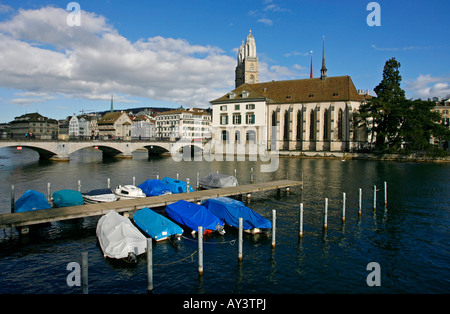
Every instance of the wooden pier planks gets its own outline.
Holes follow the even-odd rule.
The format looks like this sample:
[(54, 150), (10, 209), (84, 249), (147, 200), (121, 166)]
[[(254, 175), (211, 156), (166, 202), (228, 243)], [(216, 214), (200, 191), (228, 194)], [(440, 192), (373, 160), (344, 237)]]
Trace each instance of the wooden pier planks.
[(19, 213), (0, 214), (0, 228), (9, 228), (25, 226), (55, 221), (102, 215), (112, 210), (119, 212), (123, 212), (134, 211), (146, 207), (156, 207), (168, 205), (182, 199), (191, 202), (202, 201), (211, 198), (223, 196), (244, 195), (251, 193), (297, 186), (302, 185), (302, 181), (281, 180), (280, 181), (266, 182), (252, 184), (233, 187), (197, 191), (193, 192), (158, 196), (127, 200), (123, 200), (107, 203), (92, 204), (60, 208), (55, 208)]

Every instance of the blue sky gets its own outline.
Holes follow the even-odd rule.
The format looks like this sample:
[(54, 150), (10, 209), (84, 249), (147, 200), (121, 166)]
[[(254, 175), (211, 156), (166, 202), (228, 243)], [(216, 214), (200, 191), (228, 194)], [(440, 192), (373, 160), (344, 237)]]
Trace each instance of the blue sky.
[(59, 119), (82, 112), (108, 110), (113, 92), (116, 109), (151, 106), (188, 106), (207, 107), (210, 101), (233, 89), (237, 49), (251, 30), (255, 38), (260, 65), (260, 81), (309, 78), (310, 53), (313, 49), (313, 75), (318, 78), (321, 65), (322, 39), (324, 35), (328, 76), (350, 75), (357, 89), (368, 89), (373, 94), (373, 88), (380, 82), (384, 63), (393, 56), (401, 63), (402, 86), (408, 98), (444, 97), (450, 93), (449, 31), (448, 16), (450, 9), (450, 1), (389, 0), (379, 1), (381, 26), (368, 26), (366, 19), (371, 12), (366, 9), (370, 1), (306, 0), (195, 0), (127, 1), (105, 0), (77, 1), (80, 6), (80, 26), (67, 26), (67, 6), (70, 1), (0, 1), (0, 122), (7, 122), (22, 114), (36, 111), (46, 116)]

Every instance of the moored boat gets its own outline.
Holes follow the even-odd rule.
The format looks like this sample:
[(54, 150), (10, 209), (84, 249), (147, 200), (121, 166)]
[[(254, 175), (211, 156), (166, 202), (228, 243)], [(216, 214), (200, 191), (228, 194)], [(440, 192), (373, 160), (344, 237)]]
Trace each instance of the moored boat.
[[(179, 180), (167, 177), (166, 177), (161, 180), (162, 183), (166, 185), (172, 194), (182, 193), (186, 193), (186, 189), (187, 183), (186, 181)], [(189, 190), (190, 192), (194, 192), (194, 190), (189, 184)]]
[(107, 188), (103, 189), (98, 189), (92, 190), (88, 192), (82, 193), (82, 196), (86, 204), (87, 203), (92, 203), (111, 202), (116, 201), (118, 198), (113, 192), (111, 189)]
[(140, 188), (133, 185), (119, 185), (119, 186), (115, 188), (114, 192), (116, 195), (120, 200), (127, 199), (133, 199), (146, 197), (146, 195)]
[(140, 188), (147, 197), (154, 196), (162, 195), (171, 194), (170, 189), (160, 180), (155, 179), (151, 180), (147, 180), (137, 186)]
[(184, 230), (182, 228), (167, 218), (146, 207), (139, 210), (133, 215), (133, 220), (136, 225), (143, 231), (156, 241), (160, 241), (165, 240), (169, 238), (173, 238), (179, 241)]
[(46, 209), (50, 209), (51, 207), (47, 200), (47, 199), (43, 193), (33, 190), (27, 190), (14, 204), (14, 213), (32, 211)]
[(254, 234), (263, 232), (268, 229), (272, 228), (272, 225), (270, 221), (257, 213), (239, 201), (228, 197), (219, 197), (215, 198), (209, 199), (203, 204), (211, 213), (224, 220), (226, 224), (230, 225), (237, 228), (239, 227), (239, 218), (243, 218), (243, 228), (245, 232)]
[(131, 262), (136, 262), (138, 256), (146, 251), (147, 245), (147, 239), (132, 223), (129, 219), (112, 210), (100, 218), (97, 224), (96, 233), (100, 246), (105, 257), (116, 259), (126, 259)]
[(239, 185), (237, 180), (234, 176), (230, 175), (221, 174), (215, 173), (211, 173), (204, 177), (199, 180), (199, 187), (202, 189), (208, 189), (221, 188), (228, 187), (237, 186)]
[(206, 209), (204, 206), (188, 202), (183, 200), (180, 200), (172, 204), (167, 205), (165, 211), (168, 216), (176, 222), (186, 226), (196, 232), (198, 231), (198, 226), (203, 226), (204, 234), (209, 233), (216, 231), (223, 235), (225, 233), (223, 220), (219, 218)]
[(65, 189), (54, 192), (52, 195), (52, 199), (53, 203), (56, 207), (64, 207), (82, 205), (84, 204), (84, 200), (80, 192), (79, 192), (75, 190), (74, 190)]

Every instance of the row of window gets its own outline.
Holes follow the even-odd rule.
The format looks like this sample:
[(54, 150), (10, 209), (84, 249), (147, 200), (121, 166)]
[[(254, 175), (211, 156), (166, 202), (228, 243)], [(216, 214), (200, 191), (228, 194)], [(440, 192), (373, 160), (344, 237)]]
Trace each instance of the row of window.
[[(256, 142), (256, 133), (254, 130), (250, 130), (246, 132), (246, 142), (253, 144), (257, 143)], [(222, 130), (221, 135), (222, 142), (223, 141), (229, 143), (230, 138), (230, 134), (229, 131), (225, 130)], [(234, 134), (234, 139), (236, 143), (240, 144), (240, 133), (237, 129)]]
[[(254, 110), (255, 108), (255, 104), (246, 104), (245, 107), (246, 110)], [(228, 107), (228, 105), (224, 105), (220, 106), (220, 111), (227, 111)], [(234, 106), (234, 110), (240, 110), (240, 104), (235, 104)]]
[[(253, 113), (249, 113), (245, 114), (245, 122), (247, 125), (251, 125), (255, 124), (255, 114)], [(238, 125), (242, 124), (242, 115), (238, 113), (232, 115), (232, 124), (234, 125)], [(225, 114), (221, 114), (220, 117), (220, 125), (228, 125), (229, 123), (229, 115)]]

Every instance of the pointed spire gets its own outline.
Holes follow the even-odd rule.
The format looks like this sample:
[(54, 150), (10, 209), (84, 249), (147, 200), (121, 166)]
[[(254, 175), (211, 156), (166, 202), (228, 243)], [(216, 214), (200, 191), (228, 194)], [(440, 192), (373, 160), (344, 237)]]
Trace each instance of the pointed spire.
[(310, 73), (310, 77), (312, 80), (313, 76), (313, 65), (312, 58), (313, 52), (312, 50), (310, 51), (311, 55), (311, 60)]
[(114, 112), (113, 105), (113, 93), (111, 96), (111, 103), (110, 112)]
[(322, 80), (326, 80), (327, 76), (327, 70), (325, 62), (325, 49), (324, 42), (325, 36), (323, 36), (323, 52), (322, 63), (321, 74), (321, 78)]

